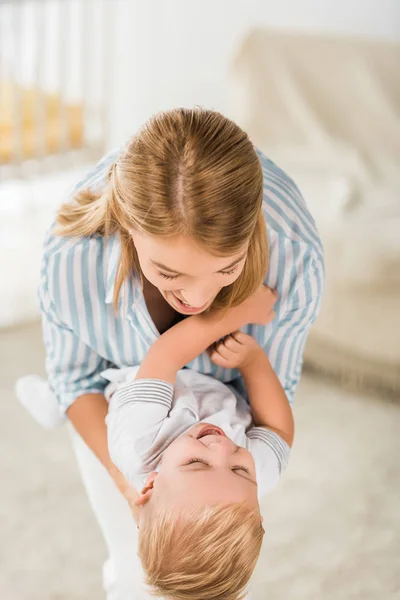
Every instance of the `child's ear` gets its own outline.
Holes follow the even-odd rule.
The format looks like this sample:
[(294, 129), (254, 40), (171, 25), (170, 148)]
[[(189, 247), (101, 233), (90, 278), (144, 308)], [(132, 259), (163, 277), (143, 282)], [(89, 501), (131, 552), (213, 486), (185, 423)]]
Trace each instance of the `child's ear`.
[(146, 480), (145, 485), (136, 497), (133, 502), (135, 506), (143, 506), (149, 501), (151, 497), (153, 492), (154, 482), (158, 475), (158, 472), (151, 472), (148, 476)]

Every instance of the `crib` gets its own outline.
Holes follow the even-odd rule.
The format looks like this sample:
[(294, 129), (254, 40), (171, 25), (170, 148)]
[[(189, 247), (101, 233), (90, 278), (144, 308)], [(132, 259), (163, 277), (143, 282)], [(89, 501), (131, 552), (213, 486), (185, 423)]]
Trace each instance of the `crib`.
[(0, 328), (36, 319), (39, 313), (36, 294), (39, 278), (43, 238), (59, 204), (69, 197), (71, 191), (102, 155), (108, 145), (107, 123), (110, 111), (110, 76), (113, 51), (113, 0), (7, 0), (0, 3), (0, 271), (2, 275), (2, 293), (0, 297)]
[(113, 11), (111, 0), (13, 0), (0, 3), (0, 171), (1, 179), (46, 171), (93, 160), (103, 152), (107, 137), (107, 108), (110, 96), (109, 76), (112, 52)]

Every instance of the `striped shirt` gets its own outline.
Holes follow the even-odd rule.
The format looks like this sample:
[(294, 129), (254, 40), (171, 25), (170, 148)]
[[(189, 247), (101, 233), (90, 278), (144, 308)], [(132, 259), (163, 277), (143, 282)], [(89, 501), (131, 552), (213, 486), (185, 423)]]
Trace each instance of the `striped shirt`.
[(142, 490), (147, 474), (158, 469), (164, 452), (174, 440), (200, 422), (218, 426), (236, 445), (248, 449), (254, 460), (259, 499), (272, 490), (277, 483), (288, 462), (290, 451), (288, 444), (276, 433), (265, 427), (253, 426), (249, 404), (230, 386), (189, 369), (180, 370), (177, 374), (175, 386), (159, 379), (142, 379), (134, 381), (139, 366), (122, 370), (108, 369), (103, 376), (111, 381), (104, 394), (109, 401), (109, 411), (107, 417), (108, 445), (112, 461), (135, 488)]
[[(113, 300), (114, 283), (121, 246), (117, 235), (107, 238), (97, 235), (86, 238), (53, 236), (51, 227), (45, 239), (39, 291), (46, 355), (46, 367), (50, 385), (65, 411), (79, 395), (103, 392), (106, 384), (100, 373), (112, 365), (119, 368), (140, 364), (148, 350), (159, 334), (148, 312), (138, 279), (134, 277), (125, 281), (121, 289), (118, 313), (114, 313)], [(278, 291), (279, 298), (275, 306), (276, 318), (267, 326), (249, 325), (242, 329), (252, 335), (265, 350), (291, 402), (301, 374), (304, 347), (308, 332), (318, 313), (322, 295), (324, 276), (323, 250), (314, 222), (299, 191), (291, 179), (271, 161), (259, 152), (264, 178), (264, 194), (263, 207), (269, 240), (269, 268), (265, 283)], [(204, 352), (187, 366), (224, 382), (235, 380), (240, 392), (245, 392), (238, 370), (224, 369), (213, 364)], [(118, 157), (120, 150), (115, 150), (104, 157), (72, 193), (84, 188), (100, 191), (104, 188), (109, 165)]]

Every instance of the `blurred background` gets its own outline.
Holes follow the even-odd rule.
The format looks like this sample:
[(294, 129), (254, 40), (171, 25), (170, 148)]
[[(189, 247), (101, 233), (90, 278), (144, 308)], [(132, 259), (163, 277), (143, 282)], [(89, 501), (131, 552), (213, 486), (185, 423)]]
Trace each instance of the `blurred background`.
[(399, 0), (245, 0), (203, 0), (201, 4), (182, 0), (8, 0), (0, 2), (0, 392), (0, 482), (0, 597), (9, 600), (93, 600), (101, 598), (101, 565), (107, 553), (85, 498), (65, 428), (43, 431), (18, 404), (13, 390), (16, 378), (28, 372), (44, 374), (44, 357), (36, 296), (43, 235), (60, 203), (107, 150), (122, 146), (153, 112), (179, 106), (199, 105), (219, 110), (243, 126), (257, 146), (295, 179), (315, 217), (325, 246), (327, 273), (326, 289), (321, 313), (307, 344), (304, 376), (296, 399), (297, 441), (284, 483), (265, 501), (266, 542), (254, 580), (254, 600), (399, 600), (400, 588), (397, 559), (400, 551), (399, 491), (400, 363), (400, 5)]

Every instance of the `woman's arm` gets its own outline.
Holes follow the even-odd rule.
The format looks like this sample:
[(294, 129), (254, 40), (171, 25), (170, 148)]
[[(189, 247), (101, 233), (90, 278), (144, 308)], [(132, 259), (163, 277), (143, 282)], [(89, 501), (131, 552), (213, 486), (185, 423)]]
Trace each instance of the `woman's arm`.
[[(100, 373), (108, 367), (109, 363), (83, 342), (65, 323), (61, 318), (48, 289), (48, 276), (55, 277), (49, 266), (45, 266), (39, 291), (39, 296), (41, 304), (42, 322), (46, 352), (46, 366), (49, 383), (60, 405), (65, 411), (72, 424), (77, 432), (107, 470), (120, 490), (133, 507), (133, 497), (137, 495), (136, 491), (129, 485), (111, 461), (108, 449), (105, 419), (109, 408), (102, 392), (107, 384)], [(60, 352), (63, 347), (64, 351)]]
[(108, 451), (107, 440), (107, 429), (105, 420), (108, 410), (108, 404), (105, 398), (102, 394), (85, 394), (78, 397), (68, 409), (67, 414), (74, 428), (81, 437), (107, 470), (110, 471), (112, 464)]
[(278, 377), (282, 384), (291, 405), (294, 401), (295, 392), (300, 379), (302, 370), (304, 349), (309, 332), (318, 315), (321, 304), (324, 281), (324, 265), (321, 258), (304, 258), (304, 272), (298, 275), (293, 284), (296, 288), (296, 292), (291, 296), (291, 301), (288, 307), (282, 312), (278, 306), (277, 311), (278, 316), (274, 321), (267, 334), (264, 338), (261, 345)]
[(67, 411), (67, 415), (75, 429), (106, 469), (120, 491), (124, 496), (128, 502), (132, 510), (135, 520), (138, 521), (138, 516), (139, 508), (135, 506), (134, 501), (138, 494), (137, 490), (131, 485), (113, 463), (110, 457), (107, 440), (107, 427), (105, 421), (108, 410), (108, 404), (104, 396), (100, 394), (86, 394), (77, 398)]

